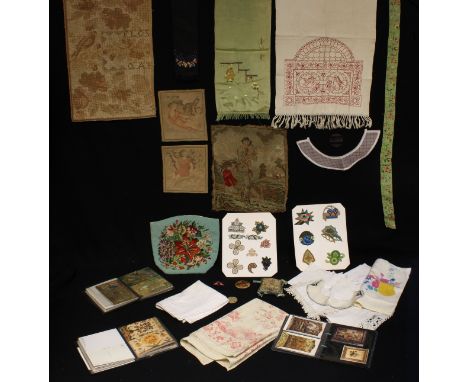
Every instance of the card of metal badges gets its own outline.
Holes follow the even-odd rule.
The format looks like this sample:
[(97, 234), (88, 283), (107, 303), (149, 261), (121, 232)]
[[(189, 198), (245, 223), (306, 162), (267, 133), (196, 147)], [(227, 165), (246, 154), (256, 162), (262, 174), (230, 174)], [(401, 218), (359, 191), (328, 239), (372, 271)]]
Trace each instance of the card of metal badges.
[(277, 258), (276, 231), (276, 220), (271, 213), (262, 213), (229, 213), (222, 219), (222, 271), (226, 277), (270, 277), (277, 273), (278, 269)]

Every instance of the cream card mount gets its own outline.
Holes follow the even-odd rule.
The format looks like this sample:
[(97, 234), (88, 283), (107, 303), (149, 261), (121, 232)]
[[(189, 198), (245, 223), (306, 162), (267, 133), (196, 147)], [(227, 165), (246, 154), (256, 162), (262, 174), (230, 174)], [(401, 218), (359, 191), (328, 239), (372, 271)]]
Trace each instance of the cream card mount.
[(278, 270), (277, 255), (276, 232), (276, 220), (271, 213), (227, 213), (222, 221), (222, 271), (226, 277), (270, 277), (276, 274)]
[(344, 206), (340, 203), (328, 203), (330, 204), (300, 205), (293, 208), (292, 212), (293, 234), (295, 253), (296, 266), (302, 271), (306, 270), (309, 266), (313, 265), (321, 269), (330, 270), (341, 270), (347, 268), (350, 263), (347, 234), (346, 221), (346, 212)]

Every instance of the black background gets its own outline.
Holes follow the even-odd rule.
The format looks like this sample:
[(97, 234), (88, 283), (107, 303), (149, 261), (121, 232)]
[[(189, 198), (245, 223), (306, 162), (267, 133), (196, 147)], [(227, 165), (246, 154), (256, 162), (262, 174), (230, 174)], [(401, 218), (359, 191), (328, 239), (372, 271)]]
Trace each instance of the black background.
[[(418, 351), (418, 33), (418, 1), (402, 1), (400, 59), (398, 77), (394, 156), (394, 190), (397, 230), (385, 229), (380, 194), (379, 162), (380, 142), (368, 157), (346, 172), (326, 170), (313, 165), (300, 154), (295, 142), (308, 137), (328, 155), (340, 155), (354, 147), (362, 135), (362, 131), (323, 131), (297, 129), (289, 131), (289, 182), (288, 211), (298, 204), (340, 202), (346, 207), (351, 267), (383, 257), (399, 266), (413, 268), (411, 277), (394, 316), (380, 327), (375, 356), (370, 370), (273, 352), (267, 347), (230, 372), (214, 363), (204, 367), (190, 354), (182, 348), (130, 365), (95, 375), (89, 374), (76, 350), (75, 341), (79, 337), (157, 315), (179, 339), (256, 296), (256, 284), (244, 291), (233, 288), (235, 279), (226, 279), (221, 272), (220, 255), (214, 267), (206, 275), (168, 276), (177, 293), (198, 279), (210, 285), (219, 279), (226, 285), (217, 289), (228, 296), (237, 296), (239, 301), (194, 324), (183, 324), (153, 307), (158, 298), (137, 302), (105, 315), (90, 302), (82, 291), (87, 287), (145, 266), (154, 266), (151, 248), (149, 222), (180, 214), (196, 214), (221, 218), (225, 214), (211, 211), (211, 195), (167, 194), (162, 193), (161, 140), (159, 118), (119, 121), (71, 123), (70, 114), (62, 3), (56, 0), (50, 6), (51, 203), (50, 342), (51, 379), (55, 381), (250, 381), (322, 379), (329, 381), (406, 381), (417, 379)], [(213, 0), (199, 0), (199, 79), (193, 82), (176, 81), (173, 66), (170, 1), (153, 1), (153, 32), (156, 90), (205, 88), (208, 125), (215, 124), (213, 49)], [(373, 128), (382, 129), (388, 18), (388, 0), (378, 0), (377, 33), (371, 101)], [(279, 271), (275, 277), (289, 279), (299, 272), (295, 265), (290, 211), (277, 215)], [(282, 298), (268, 296), (263, 299), (291, 313), (304, 315), (300, 305), (289, 295)], [(340, 148), (332, 148), (329, 143), (330, 135), (339, 132), (345, 141)], [(274, 73), (274, 41), (272, 37), (272, 73)], [(272, 78), (272, 111), (274, 102), (274, 82)]]

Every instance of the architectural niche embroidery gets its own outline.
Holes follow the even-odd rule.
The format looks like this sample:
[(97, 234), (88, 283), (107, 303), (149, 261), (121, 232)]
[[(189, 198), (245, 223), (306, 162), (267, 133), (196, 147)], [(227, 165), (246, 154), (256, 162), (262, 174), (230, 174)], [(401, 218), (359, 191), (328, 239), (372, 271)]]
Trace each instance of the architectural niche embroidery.
[(294, 58), (285, 60), (285, 86), (284, 105), (289, 106), (300, 104), (336, 104), (354, 106), (361, 106), (361, 88), (363, 64), (363, 60), (355, 60), (352, 52), (346, 45), (337, 39), (323, 37), (312, 40), (299, 49)]

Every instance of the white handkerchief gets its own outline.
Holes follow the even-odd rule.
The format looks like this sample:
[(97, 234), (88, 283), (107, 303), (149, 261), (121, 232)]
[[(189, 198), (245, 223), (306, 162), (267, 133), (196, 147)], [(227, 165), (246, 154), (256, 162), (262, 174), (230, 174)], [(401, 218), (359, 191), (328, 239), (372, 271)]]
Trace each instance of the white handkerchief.
[(196, 282), (181, 292), (177, 294), (160, 301), (156, 304), (156, 308), (163, 310), (182, 322), (192, 323), (201, 319), (213, 313), (221, 308), (228, 303), (227, 297), (200, 281), (196, 281)]

